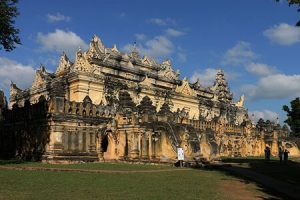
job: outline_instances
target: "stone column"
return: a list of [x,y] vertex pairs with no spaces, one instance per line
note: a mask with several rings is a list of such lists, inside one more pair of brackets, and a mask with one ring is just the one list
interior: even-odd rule
[[63,139],[64,127],[62,126],[56,126],[52,129],[54,130],[51,130],[50,135],[50,147],[51,147],[50,149],[51,151],[56,153],[57,152],[62,152],[64,147],[63,146],[63,142],[62,144]]
[[265,134],[263,129],[260,133],[261,133],[260,144],[261,142],[260,147],[261,149],[259,150],[261,151],[260,154],[262,156],[264,156],[265,152],[264,151],[266,147],[265,140]]
[[90,133],[90,140],[89,151],[93,153],[96,151],[95,142],[95,135],[94,131],[91,130]]
[[86,139],[85,140],[86,152],[90,152],[90,132],[94,131],[92,129],[88,129],[88,131],[87,129],[85,135]]
[[96,151],[98,156],[98,160],[101,161],[105,160],[104,159],[102,145],[102,137],[101,133],[98,133],[96,139],[97,137],[96,142]]
[[66,129],[63,134],[63,148],[65,152],[68,151],[68,138],[69,140],[68,136],[68,132]]
[[87,151],[86,144],[86,134],[87,130],[85,128],[82,133],[82,139],[81,137],[82,145],[81,151],[83,152],[86,152]]
[[74,144],[74,151],[78,152],[79,150],[79,134],[80,130],[76,130],[74,134],[73,142]]
[[278,131],[276,128],[273,132],[273,138],[272,142],[271,151],[272,156],[277,156],[278,154],[278,147],[279,149],[278,142]]
[[131,149],[130,155],[131,153],[131,158],[136,159],[140,158],[139,157],[139,153],[138,146],[139,148],[138,144],[139,146],[138,142],[139,144],[138,139],[138,133],[132,133]]
[[69,153],[72,149],[72,131],[68,131],[67,136],[67,147]]
[[142,138],[142,152],[141,150],[142,154],[142,159],[149,159],[148,150],[148,138],[147,133],[145,133]]
[[153,155],[152,148],[152,132],[148,132],[149,138],[149,159],[152,159],[152,153]]
[[82,150],[83,145],[82,142],[83,142],[82,137],[83,133],[83,129],[79,129],[78,134],[78,151],[81,152]]
[[126,152],[125,148],[129,148],[125,146],[127,145],[126,142],[127,142],[126,139],[126,132],[123,130],[119,130],[119,136],[118,151],[118,159],[120,160],[124,159],[125,155],[126,157]]
[[71,133],[70,131],[70,146],[71,148],[70,149],[72,153],[75,149],[75,143],[74,143],[76,131],[72,131]]
[[142,133],[139,133],[138,136],[138,143],[139,157],[140,159],[142,156],[142,136],[143,138]]

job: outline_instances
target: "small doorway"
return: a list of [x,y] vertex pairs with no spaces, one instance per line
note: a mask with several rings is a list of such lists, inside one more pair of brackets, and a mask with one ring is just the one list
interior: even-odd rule
[[108,144],[108,136],[109,135],[105,134],[102,139],[101,143],[101,147],[103,152],[107,152]]

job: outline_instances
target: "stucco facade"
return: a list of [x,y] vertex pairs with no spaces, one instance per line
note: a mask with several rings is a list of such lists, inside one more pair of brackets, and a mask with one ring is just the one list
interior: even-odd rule
[[177,147],[183,147],[186,160],[202,157],[210,159],[220,156],[256,156],[263,155],[266,145],[272,149],[272,153],[276,156],[279,146],[289,149],[292,155],[300,155],[297,143],[287,140],[288,130],[274,123],[268,122],[259,126],[254,125],[248,117],[248,111],[244,106],[244,96],[240,97],[239,101],[233,103],[233,95],[230,91],[222,69],[217,72],[215,83],[210,87],[201,86],[201,79],[191,84],[187,78],[179,79],[179,71],[173,69],[172,63],[168,60],[159,63],[147,56],[141,57],[135,46],[130,53],[120,52],[115,45],[111,48],[106,48],[98,37],[94,36],[90,43],[89,49],[85,52],[79,49],[76,54],[75,61],[71,62],[65,54],[61,56],[59,64],[55,73],[48,73],[43,65],[37,71],[31,88],[24,90],[19,89],[15,84],[11,82],[9,109],[3,107],[1,112],[2,126],[8,128],[18,138],[18,131],[10,126],[18,121],[11,115],[26,109],[30,110],[32,106],[39,105],[46,110],[44,124],[46,128],[39,134],[46,134],[48,139],[42,154],[43,159],[49,161],[62,162],[86,160],[88,161],[119,160],[175,161],[177,157]]

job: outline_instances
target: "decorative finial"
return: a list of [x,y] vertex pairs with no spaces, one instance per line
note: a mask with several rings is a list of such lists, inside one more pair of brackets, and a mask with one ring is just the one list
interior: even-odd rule
[[136,44],[136,42],[134,42],[132,51],[131,55],[136,58],[140,57],[139,56],[139,54]]

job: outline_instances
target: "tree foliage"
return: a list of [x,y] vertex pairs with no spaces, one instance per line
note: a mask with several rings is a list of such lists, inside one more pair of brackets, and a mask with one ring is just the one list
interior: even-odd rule
[[4,48],[7,51],[11,51],[15,48],[17,44],[21,44],[20,39],[18,35],[19,33],[19,29],[14,26],[15,22],[15,17],[19,15],[18,8],[17,10],[16,4],[19,0],[0,0],[0,49]]
[[[287,0],[287,1],[290,7],[291,6],[297,6],[297,11],[300,12],[300,0]],[[296,24],[296,26],[300,26],[300,19]],[[276,2],[280,2],[282,0],[276,0]]]
[[283,106],[283,109],[286,113],[287,111],[287,120],[285,120],[285,124],[286,123],[290,126],[291,130],[291,135],[293,136],[300,137],[300,99],[298,98],[295,99],[290,102],[291,105],[290,108],[286,105]]

